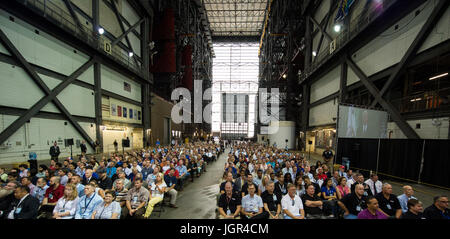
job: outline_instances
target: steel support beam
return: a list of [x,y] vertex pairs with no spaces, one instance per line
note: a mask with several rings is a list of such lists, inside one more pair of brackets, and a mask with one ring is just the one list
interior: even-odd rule
[[[126,31],[124,27],[123,23],[120,17],[120,14],[118,10],[114,0],[111,0],[112,8],[113,6],[113,11],[116,17],[120,27],[122,31],[123,32],[125,33]],[[129,39],[127,35],[128,34],[125,34],[125,38],[128,46],[131,51],[134,52],[134,51],[131,44]],[[136,55],[135,53],[132,57],[135,62],[136,66],[138,66],[139,65],[137,60],[135,56]]]
[[394,121],[399,127],[408,139],[420,139],[419,135],[415,132],[409,124],[404,120],[399,112],[391,103],[387,101],[382,98],[379,91],[376,87],[368,78],[365,74],[351,59],[347,57],[346,59],[347,63],[372,95],[378,100],[384,109],[388,111]]
[[[410,46],[405,54],[402,58],[400,62],[396,67],[393,73],[384,85],[380,92],[381,98],[388,89],[392,83],[392,82],[396,81],[399,77],[404,71],[410,61],[415,57],[417,52],[420,48],[442,16],[446,11],[450,3],[450,1],[446,0],[440,0],[438,4],[434,9],[430,16],[422,27],[420,31]],[[371,107],[374,107],[377,103],[376,99],[372,102]]]
[[341,73],[340,82],[339,101],[341,103],[345,103],[347,95],[347,82],[348,68],[345,57],[344,57],[341,64]]
[[[319,29],[326,38],[327,36],[327,39],[331,42],[333,39],[331,37],[323,28],[314,18],[310,16],[309,18]],[[328,16],[330,15],[329,13]]]
[[70,0],[63,0],[64,3],[66,7],[69,11],[70,14],[79,28],[82,29],[82,25],[79,20],[79,19],[74,10],[72,6],[72,4]]
[[95,95],[94,99],[95,103],[95,111],[96,133],[96,138],[98,142],[100,150],[100,152],[103,152],[103,135],[101,130],[100,127],[102,124],[102,98],[101,77],[101,66],[99,63],[95,63],[94,66],[94,89]]
[[[18,62],[25,71],[47,96],[52,95],[52,92],[34,70],[31,66],[14,46],[1,29],[0,30],[0,40],[3,45],[11,54]],[[89,136],[81,127],[60,101],[56,98],[56,94],[52,99],[53,102],[60,111],[65,115],[68,120],[89,144],[93,147],[93,142]],[[7,132],[2,132],[0,139],[0,144],[2,143],[19,128],[22,126],[17,123],[14,127],[15,128],[11,127]],[[65,88],[68,84],[64,81],[59,85],[64,84],[64,87],[61,86],[61,90]],[[88,68],[86,68],[82,71],[79,69],[80,71],[77,70],[75,75],[80,74]],[[74,78],[70,80],[73,80],[77,77],[72,77]],[[82,65],[85,67],[87,65]],[[9,134],[7,138],[6,136]]]
[[111,44],[112,48],[114,46],[130,33],[131,31],[141,24],[144,20],[145,19],[141,19],[128,29],[124,32],[118,37],[115,39],[114,40]]

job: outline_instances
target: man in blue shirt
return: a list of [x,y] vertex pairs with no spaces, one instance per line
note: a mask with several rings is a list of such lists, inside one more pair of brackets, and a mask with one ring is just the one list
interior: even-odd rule
[[401,209],[402,207],[402,212],[404,213],[408,212],[408,208],[407,203],[409,199],[417,199],[417,198],[413,196],[414,192],[413,188],[411,186],[407,185],[406,184],[403,188],[404,194],[401,195],[397,197],[400,203]]
[[177,182],[177,189],[178,191],[182,191],[183,187],[183,183],[185,179],[186,179],[188,175],[190,175],[187,171],[187,167],[184,165],[183,160],[179,160],[179,162],[177,166],[174,168],[179,171],[179,176]]
[[87,185],[86,185],[84,190],[85,196],[81,197],[78,203],[76,212],[75,217],[75,219],[90,219],[94,210],[99,204],[103,202],[103,199],[96,192],[95,194],[95,189],[96,188],[89,184]]
[[175,189],[175,187],[177,183],[177,179],[175,175],[174,176],[175,170],[174,168],[171,168],[168,174],[164,176],[164,180],[167,186],[167,193],[171,196],[170,207],[175,208],[177,208],[177,206],[175,205],[177,197],[177,192]]
[[144,181],[146,181],[146,180],[148,176],[149,175],[153,173],[153,169],[150,164],[150,159],[149,161],[148,159],[143,161],[143,165],[141,171],[142,176]]
[[114,174],[115,175],[116,174],[116,170],[117,170],[115,166],[114,167],[115,163],[112,161],[111,160],[108,164],[107,168],[106,169],[107,177],[112,178]]

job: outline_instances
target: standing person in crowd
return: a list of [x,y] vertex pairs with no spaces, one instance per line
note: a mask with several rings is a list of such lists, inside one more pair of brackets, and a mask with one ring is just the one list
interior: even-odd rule
[[300,197],[296,195],[295,191],[296,193],[295,185],[289,183],[287,187],[288,193],[282,198],[281,203],[284,214],[284,219],[304,219],[305,217],[305,213],[303,208],[303,204]]
[[81,153],[82,155],[86,155],[87,151],[86,142],[83,140],[80,145]]
[[281,211],[281,202],[282,196],[281,194],[274,191],[275,187],[275,186],[273,181],[269,181],[266,185],[266,190],[262,193],[261,198],[262,198],[265,211],[269,214],[269,219],[280,219]]
[[255,195],[256,188],[255,184],[249,184],[248,187],[248,195],[244,196],[241,201],[241,213],[243,216],[243,218],[252,219],[263,219],[267,218],[268,214],[264,213],[263,212],[263,202],[261,198],[261,197],[256,194]]
[[338,199],[340,200],[348,194],[350,194],[350,189],[347,185],[347,179],[345,177],[341,176],[338,181],[338,184],[336,188]]
[[407,212],[403,213],[400,219],[426,219],[423,214],[423,207],[422,202],[421,202],[416,199],[410,199],[409,201],[408,199],[407,205],[409,210]]
[[175,169],[173,168],[171,168],[168,174],[164,176],[164,180],[167,186],[166,192],[169,194],[171,198],[169,206],[173,208],[177,208],[176,203],[175,205],[176,201],[178,192],[175,188],[177,181],[177,179],[175,175]]
[[301,196],[301,199],[304,204],[305,216],[308,219],[323,219],[327,218],[323,215],[323,203],[321,199],[315,193],[315,189],[314,185],[310,184],[306,186],[306,193]]
[[78,202],[79,198],[78,197],[78,193],[75,185],[73,184],[67,184],[64,189],[64,196],[60,198],[57,202],[53,211],[53,218],[58,219],[73,219],[75,215]]
[[326,164],[331,160],[332,160],[334,155],[329,146],[327,146],[325,151],[323,151],[322,157],[324,161]]
[[34,219],[38,216],[39,203],[38,199],[30,195],[30,191],[29,187],[25,186],[20,186],[15,189],[14,196],[16,200],[15,200],[10,204],[8,209],[4,215],[8,219]]
[[369,196],[366,201],[367,207],[367,208],[362,211],[358,214],[358,219],[386,219],[388,218],[385,214],[380,211],[378,206],[378,202],[376,198],[372,196]]
[[53,161],[58,162],[58,158],[60,154],[60,150],[59,146],[58,146],[56,141],[55,141],[53,146],[50,147],[49,153],[51,157],[51,160],[55,160]]
[[45,213],[45,218],[50,218],[54,208],[57,202],[60,198],[64,196],[64,186],[60,184],[60,177],[58,176],[53,176],[50,180],[50,185],[45,194],[40,211]]
[[219,200],[219,218],[222,219],[240,219],[239,214],[241,210],[241,200],[240,196],[236,193],[233,192],[233,187],[231,182],[226,182],[225,187],[225,193],[221,194]]
[[356,185],[358,184],[362,184],[364,187],[364,195],[367,196],[375,196],[377,195],[373,195],[371,189],[370,191],[370,187],[364,182],[364,176],[362,174],[358,173],[356,177],[356,179],[355,183],[352,184],[351,189],[352,193],[354,190]]
[[418,199],[412,195],[414,195],[414,191],[412,187],[408,185],[404,185],[406,186],[403,186],[403,191],[404,193],[398,197],[399,202],[402,209],[403,214],[404,213],[408,212],[409,209],[407,205],[409,200],[412,199]]
[[118,144],[117,140],[114,140],[113,144],[114,146],[115,153],[118,153]]
[[339,201],[338,200],[338,204],[344,211],[344,219],[357,219],[357,215],[363,210],[367,208],[366,202],[367,196],[364,196],[364,186],[360,184],[359,184],[355,186],[355,191],[345,196]]
[[104,201],[98,204],[96,208],[94,210],[92,214],[91,219],[119,219],[119,218],[121,214],[121,207],[119,203],[120,202],[115,201],[116,195],[115,197],[115,192],[112,190],[106,190],[105,193]]
[[164,182],[162,173],[158,173],[157,177],[156,175],[156,180],[150,186],[149,184],[150,194],[150,199],[144,216],[145,218],[149,218],[153,210],[155,205],[163,201],[164,197],[164,194],[166,190],[167,185]]
[[89,185],[85,185],[84,193],[85,195],[79,199],[76,211],[75,218],[76,219],[89,219],[91,218],[95,208],[100,204],[104,201],[103,200],[101,196],[95,192],[95,187],[91,184],[87,184]]
[[427,219],[450,219],[449,201],[447,196],[437,196],[433,198],[434,204],[425,209],[424,213],[424,217]]
[[149,199],[149,194],[150,194],[148,190],[142,186],[142,180],[141,178],[137,178],[134,183],[134,187],[129,190],[127,194],[126,201],[126,206],[123,208],[122,213],[122,218],[127,219],[127,218],[136,219],[143,219],[143,216],[145,212],[145,208]]
[[369,187],[373,196],[375,196],[382,191],[382,182],[378,180],[378,178],[377,174],[373,173],[369,176],[371,177],[365,181],[365,185],[366,183]]
[[33,190],[33,191],[30,192],[31,196],[36,197],[39,201],[40,205],[41,204],[44,198],[46,191],[47,190],[49,186],[48,186],[43,178],[38,178],[36,185]]
[[392,186],[389,184],[385,183],[382,188],[382,192],[375,196],[378,201],[380,210],[389,217],[399,219],[402,213],[400,203],[396,195],[392,194]]

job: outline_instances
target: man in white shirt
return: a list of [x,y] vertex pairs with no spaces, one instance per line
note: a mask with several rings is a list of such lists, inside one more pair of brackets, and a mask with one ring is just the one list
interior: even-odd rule
[[284,219],[304,219],[304,215],[305,215],[303,207],[303,204],[300,197],[296,194],[296,189],[295,185],[291,184],[288,184],[287,188],[289,193],[282,197],[281,203],[284,214]]
[[262,219],[266,218],[266,216],[263,212],[263,202],[261,197],[255,194],[255,184],[249,184],[248,186],[248,190],[249,194],[243,197],[241,202],[242,206],[241,210],[241,214],[245,217],[249,219]]
[[365,182],[369,187],[372,193],[372,195],[376,196],[378,193],[382,192],[382,182],[378,180],[378,178],[377,174],[373,173],[368,180],[365,181]]
[[351,185],[356,182],[357,175],[358,174],[354,173],[350,176],[352,176],[349,180],[348,178],[347,185],[350,189],[351,187]]

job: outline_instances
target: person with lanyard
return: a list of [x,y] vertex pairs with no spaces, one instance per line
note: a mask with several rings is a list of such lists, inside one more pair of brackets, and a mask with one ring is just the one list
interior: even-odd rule
[[150,186],[149,184],[149,188],[151,192],[150,197],[146,211],[144,215],[144,219],[150,217],[155,205],[163,201],[164,197],[164,194],[167,186],[163,180],[163,176],[162,173],[158,173],[157,177],[156,175],[156,180]]
[[268,218],[271,219],[280,219],[281,217],[281,201],[282,197],[281,193],[279,193],[275,192],[275,184],[273,181],[269,181],[266,185],[266,189],[261,195],[261,197],[263,201],[264,209],[268,214]]
[[275,191],[283,196],[287,194],[286,184],[284,178],[285,178],[282,172],[278,172],[277,177],[278,181],[275,184]]
[[77,211],[76,209],[75,219],[90,219],[94,210],[97,206],[103,202],[103,198],[96,193],[95,192],[95,187],[90,184],[88,184],[87,186],[86,184],[84,191],[85,195],[78,200]]
[[46,218],[50,218],[54,208],[57,202],[64,194],[64,186],[60,184],[60,177],[58,176],[54,176],[50,178],[50,185],[47,189],[42,202],[42,207],[41,205],[40,211],[45,213]]
[[267,218],[268,214],[264,213],[263,212],[263,202],[260,196],[256,195],[255,192],[256,188],[255,184],[249,184],[248,187],[248,195],[244,196],[241,201],[241,214],[246,217],[242,218],[249,219],[263,219]]
[[427,219],[445,219],[449,220],[450,218],[449,201],[447,196],[437,196],[433,198],[434,202],[434,204],[425,209],[424,213],[424,217]]
[[91,219],[119,219],[121,212],[120,202],[115,201],[115,191],[111,190],[106,190],[105,193],[104,201],[97,206],[94,210],[92,214]]
[[225,193],[220,195],[219,202],[219,219],[240,219],[239,214],[241,210],[241,200],[238,194],[233,192],[233,186],[231,182],[226,182],[225,185]]
[[134,183],[134,187],[129,190],[126,197],[126,204],[122,211],[121,215],[123,219],[142,219],[145,212],[145,208],[149,200],[150,193],[147,189],[142,186],[143,183],[141,178],[136,178]]
[[391,218],[394,218],[399,219],[402,213],[400,203],[396,195],[392,194],[392,186],[389,184],[385,183],[382,188],[382,192],[375,196],[378,201],[380,210],[387,216]]
[[25,186],[20,186],[15,189],[14,193],[15,201],[13,201],[9,208],[10,208],[9,212],[5,214],[8,219],[34,219],[38,216],[39,203],[38,199],[30,195],[30,191],[29,187]]
[[332,215],[336,216],[337,213],[336,202],[337,199],[336,190],[333,186],[332,181],[330,178],[327,178],[324,183],[321,189],[324,206],[328,209],[329,208],[333,209],[332,210]]
[[364,195],[364,186],[361,184],[359,184],[355,186],[355,191],[345,196],[339,201],[337,202],[340,207],[344,210],[344,219],[357,219],[357,215],[363,210],[367,208],[366,202],[367,196]]
[[42,202],[44,198],[45,193],[49,186],[48,186],[43,178],[38,178],[37,182],[36,183],[36,187],[34,187],[33,191],[30,192],[31,196],[36,197],[39,201],[39,203],[43,203]]
[[400,219],[426,219],[423,214],[423,203],[416,199],[409,199],[407,205],[409,210],[407,212],[403,213]]
[[170,204],[169,206],[173,208],[177,208],[176,203],[175,205],[176,201],[178,192],[175,188],[177,181],[177,179],[175,175],[175,169],[173,168],[171,168],[168,174],[164,176],[164,180],[167,186],[166,191],[170,196],[171,198]]
[[404,213],[408,212],[409,208],[408,208],[407,204],[410,199],[418,199],[412,195],[414,195],[414,191],[412,187],[408,185],[404,185],[403,188],[404,194],[401,195],[397,197],[399,201],[402,208],[402,212]]
[[76,210],[79,198],[78,197],[78,193],[75,185],[73,184],[67,184],[65,187],[64,192],[64,196],[59,199],[53,211],[53,218],[58,219],[73,219],[75,215]]
[[282,198],[281,203],[284,214],[284,219],[303,219],[305,218],[305,214],[302,201],[300,197],[296,194],[296,190],[295,185],[290,183],[287,187],[288,193]]
[[70,179],[70,183],[75,185],[77,190],[78,196],[78,197],[82,197],[84,194],[84,190],[85,186],[82,184],[81,183],[81,177],[79,175],[75,175]]

